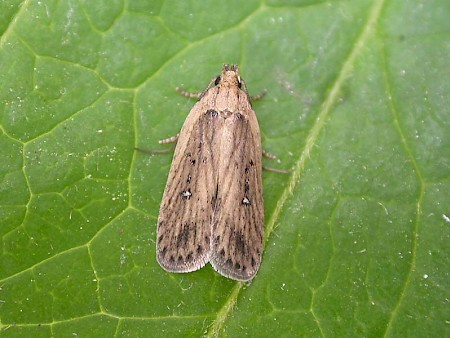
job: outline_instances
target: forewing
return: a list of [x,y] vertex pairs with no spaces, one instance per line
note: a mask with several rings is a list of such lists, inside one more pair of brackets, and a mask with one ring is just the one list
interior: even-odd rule
[[204,266],[210,259],[211,222],[217,181],[216,176],[217,172],[214,168],[213,153],[214,148],[212,135],[214,131],[214,119],[204,111],[196,114],[196,110],[200,109],[198,105],[193,108],[180,133],[174,155],[159,213],[157,235],[157,260],[164,269],[171,272],[188,272],[196,270]]
[[252,279],[255,275],[260,265],[263,248],[264,226],[264,210],[262,194],[261,161],[262,154],[260,140],[259,128],[253,110],[244,114],[236,113],[225,121],[224,131],[222,135],[222,142],[219,150],[221,162],[218,168],[218,186],[216,207],[213,216],[212,231],[211,264],[218,272],[227,277],[238,280],[244,281]]

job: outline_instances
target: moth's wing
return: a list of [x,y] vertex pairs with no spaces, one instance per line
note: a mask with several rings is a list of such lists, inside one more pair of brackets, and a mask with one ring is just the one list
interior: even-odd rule
[[190,272],[201,268],[210,260],[211,224],[212,214],[217,181],[215,176],[217,172],[213,168],[213,153],[214,147],[211,143],[211,135],[214,121],[210,120],[210,114],[205,114],[205,110],[199,101],[191,111],[180,133],[175,151],[173,160],[160,208],[157,230],[157,259],[162,268],[171,272]]
[[260,265],[263,248],[264,228],[264,210],[262,193],[261,160],[262,153],[259,129],[255,114],[250,108],[248,112],[236,113],[226,119],[219,152],[222,164],[218,166],[218,187],[216,207],[213,215],[211,253],[210,261],[215,270],[227,277],[237,280],[244,281],[252,279],[255,275]]

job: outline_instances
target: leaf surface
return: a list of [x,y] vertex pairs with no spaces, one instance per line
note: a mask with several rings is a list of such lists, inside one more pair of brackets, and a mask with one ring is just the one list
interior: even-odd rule
[[[446,0],[389,2],[383,0],[315,1],[311,0],[227,1],[21,1],[5,0],[0,5],[0,310],[0,332],[3,337],[132,336],[218,336],[229,337],[356,336],[449,336],[450,142],[449,77],[450,3]],[[191,274],[164,273],[155,260],[155,236],[157,215],[172,155],[145,155],[132,148],[159,149],[157,141],[177,134],[194,101],[175,93],[176,86],[195,92],[203,90],[225,63],[237,63],[252,95],[268,90],[267,97],[254,103],[266,150],[278,155],[279,162],[265,161],[266,166],[293,170],[291,175],[263,172],[266,225],[265,251],[260,271],[251,284],[238,283],[220,276],[209,266]]]

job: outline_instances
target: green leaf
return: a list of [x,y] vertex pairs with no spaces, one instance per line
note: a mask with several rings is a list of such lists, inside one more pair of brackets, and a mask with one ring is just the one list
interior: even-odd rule
[[[299,336],[354,337],[449,336],[450,143],[449,74],[450,4],[447,0],[413,1],[355,0],[328,2],[310,0],[228,1],[27,1],[7,0],[0,3],[0,203],[0,332],[3,337],[60,337],[161,336],[286,337]],[[265,162],[266,166],[293,170],[289,176],[264,171],[266,246],[260,271],[250,284],[238,283],[218,275],[209,265],[193,274],[172,274],[161,270],[155,259],[155,235],[157,215],[172,155],[145,155],[132,148],[157,149],[159,140],[176,135],[194,102],[176,93],[175,86],[200,92],[220,70],[223,63],[238,63],[252,95],[268,89],[267,97],[253,104],[262,130],[265,149],[278,155],[280,162]]]

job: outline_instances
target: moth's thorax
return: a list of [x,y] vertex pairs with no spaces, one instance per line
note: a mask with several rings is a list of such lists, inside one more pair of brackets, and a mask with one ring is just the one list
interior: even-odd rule
[[241,89],[237,86],[228,86],[222,84],[215,87],[215,103],[216,109],[220,111],[225,110],[232,112],[241,111],[244,109],[251,108],[251,107],[247,93]]
[[231,69],[233,70],[224,69],[220,77],[220,82],[216,85],[215,89],[216,93],[215,98],[215,103],[218,110],[226,110],[232,112],[234,112],[242,109],[243,103],[246,107],[246,101],[248,101],[248,97],[245,91],[242,90],[241,87],[242,82],[237,69]]

